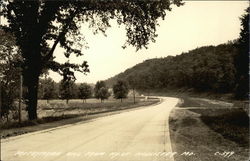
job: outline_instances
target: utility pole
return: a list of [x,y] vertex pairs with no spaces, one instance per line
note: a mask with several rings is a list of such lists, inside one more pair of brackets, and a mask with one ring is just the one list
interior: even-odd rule
[[134,104],[136,103],[135,100],[135,90],[133,86],[133,92]]
[[22,110],[22,98],[23,88],[22,87],[23,81],[22,72],[20,75],[20,83],[19,98],[19,124],[21,124],[22,119],[21,121],[22,114],[21,116]]

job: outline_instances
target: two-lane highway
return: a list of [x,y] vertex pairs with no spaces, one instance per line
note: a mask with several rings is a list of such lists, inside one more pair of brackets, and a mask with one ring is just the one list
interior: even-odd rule
[[178,101],[178,98],[162,97],[162,102],[159,104],[131,111],[104,117],[67,126],[23,135],[1,140],[1,155],[3,161],[113,161],[173,161],[169,130],[168,120],[171,109],[174,108]]

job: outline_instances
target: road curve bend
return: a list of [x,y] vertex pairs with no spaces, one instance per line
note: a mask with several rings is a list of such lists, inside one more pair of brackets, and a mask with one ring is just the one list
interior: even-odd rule
[[1,140],[1,153],[2,161],[174,161],[172,154],[168,120],[171,109],[175,107],[179,100],[177,98],[167,97],[160,97],[162,101],[158,104],[118,114],[99,118],[89,121],[82,122],[61,128],[56,128],[9,138]]

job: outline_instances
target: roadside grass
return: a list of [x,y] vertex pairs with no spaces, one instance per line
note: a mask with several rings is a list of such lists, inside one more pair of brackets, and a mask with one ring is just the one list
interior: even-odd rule
[[220,108],[218,109],[224,108],[228,109],[229,108],[234,108],[233,105],[234,107],[233,103],[231,103],[223,101],[216,100],[203,98],[196,98],[185,96],[181,96],[182,102],[179,106],[180,107],[186,108],[193,107],[205,108],[205,109],[209,108],[212,109],[216,109]]
[[[21,124],[16,121],[9,122],[0,125],[1,131],[0,133],[2,138],[4,138],[30,132],[41,130],[45,129],[59,126],[71,123],[75,123],[81,121],[107,115],[121,111],[130,109],[142,106],[147,106],[159,102],[159,99],[149,99],[145,102],[143,98],[137,97],[135,105],[132,98],[124,99],[122,103],[120,100],[112,99],[107,100],[100,104],[100,100],[94,99],[87,99],[87,103],[83,103],[83,101],[79,99],[77,100],[70,100],[68,104],[63,100],[50,100],[48,104],[46,100],[38,100],[38,119],[35,121],[28,121],[27,116],[23,116],[24,118]],[[49,125],[45,125],[48,123],[53,123]]]
[[136,107],[140,105],[147,104],[151,104],[151,102],[155,102],[154,100],[144,101],[144,99],[140,98],[140,97],[136,99],[136,103],[134,105],[134,102],[132,98],[128,98],[123,100],[123,102],[119,102],[121,101],[112,98],[107,100],[104,100],[106,101],[101,103],[100,100],[96,99],[89,99],[88,98],[87,103],[83,103],[83,101],[79,99],[70,100],[68,104],[66,104],[64,100],[52,100],[48,103],[44,100],[39,100],[38,105],[38,117],[41,118],[51,118],[64,117],[68,117],[72,116],[74,117],[78,115],[86,115],[100,113],[108,111],[122,110],[123,109]]
[[239,109],[233,109],[229,110],[222,110],[214,112],[210,112],[207,110],[191,110],[197,113],[201,114],[201,118],[203,122],[213,130],[216,132],[220,133],[224,138],[235,142],[236,143],[240,146],[244,147],[248,147],[249,145],[249,118],[248,116],[243,110]]
[[[247,161],[249,158],[249,118],[246,112],[241,108],[234,106],[234,104],[222,101],[204,99],[202,98],[193,98],[185,96],[180,98],[182,98],[181,104],[171,112],[170,119],[170,131],[173,150],[181,154],[186,151],[193,152],[196,154],[191,156],[179,155],[175,155],[175,161],[226,161]],[[234,152],[234,154],[230,157],[219,155],[215,152]]]

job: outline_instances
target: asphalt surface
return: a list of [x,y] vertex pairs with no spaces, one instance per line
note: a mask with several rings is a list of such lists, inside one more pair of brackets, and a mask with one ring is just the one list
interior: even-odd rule
[[179,100],[177,98],[161,97],[162,100],[160,104],[150,106],[132,111],[122,113],[103,117],[92,120],[41,131],[3,139],[1,141],[1,155],[2,161],[174,161],[170,138],[168,120],[171,109],[175,107]]

